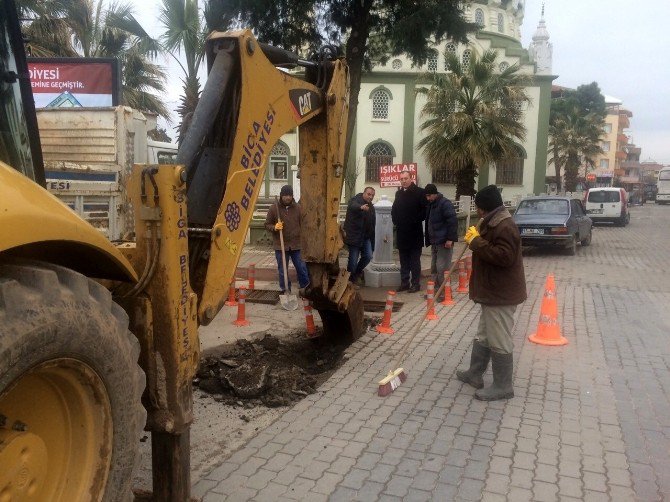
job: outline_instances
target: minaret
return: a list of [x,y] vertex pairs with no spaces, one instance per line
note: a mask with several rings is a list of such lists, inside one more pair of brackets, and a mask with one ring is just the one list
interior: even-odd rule
[[533,36],[529,49],[530,60],[536,63],[537,71],[537,75],[548,75],[552,74],[552,57],[553,49],[552,45],[549,41],[549,34],[546,28],[546,25],[544,17],[544,4],[543,2],[541,18],[536,31]]

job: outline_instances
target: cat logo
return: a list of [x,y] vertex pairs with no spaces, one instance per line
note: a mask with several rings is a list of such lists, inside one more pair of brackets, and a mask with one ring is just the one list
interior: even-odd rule
[[311,98],[311,93],[308,91],[303,95],[299,97],[299,111],[301,116],[305,116],[312,111]]
[[296,119],[300,120],[307,116],[319,110],[322,106],[322,101],[321,97],[318,93],[308,89],[293,89],[289,91],[289,95],[291,103]]

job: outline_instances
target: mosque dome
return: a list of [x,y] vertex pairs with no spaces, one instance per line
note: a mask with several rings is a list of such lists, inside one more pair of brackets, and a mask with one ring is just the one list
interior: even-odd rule
[[520,29],[523,22],[525,7],[525,0],[489,0],[485,1],[468,2],[465,6],[466,17],[480,26],[480,31],[504,35],[520,41],[521,37]]

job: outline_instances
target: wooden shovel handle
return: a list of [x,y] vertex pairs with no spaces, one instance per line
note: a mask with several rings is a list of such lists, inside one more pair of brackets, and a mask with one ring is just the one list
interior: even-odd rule
[[[288,277],[287,263],[283,235],[283,230],[279,229],[280,238],[280,242],[282,257],[282,261],[284,273],[284,290],[290,294],[291,292]],[[277,196],[275,196],[276,207],[277,213],[277,218],[278,222],[281,222],[279,202]]]

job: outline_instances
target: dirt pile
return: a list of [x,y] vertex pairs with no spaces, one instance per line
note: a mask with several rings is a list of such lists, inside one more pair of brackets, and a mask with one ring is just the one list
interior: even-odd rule
[[214,353],[203,357],[194,384],[202,390],[215,395],[215,399],[228,404],[244,404],[248,406],[263,405],[273,407],[288,405],[314,392],[319,385],[328,378],[341,363],[346,345],[335,345],[331,342],[319,339],[306,339],[303,332],[295,335],[285,336],[281,340],[271,335],[265,335],[262,339],[254,341],[240,340],[233,344],[221,347]]

